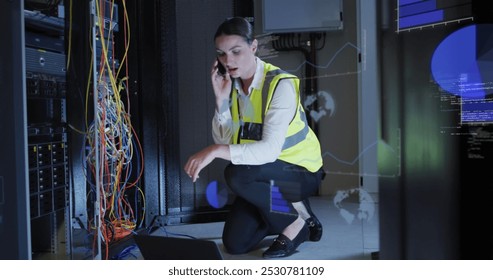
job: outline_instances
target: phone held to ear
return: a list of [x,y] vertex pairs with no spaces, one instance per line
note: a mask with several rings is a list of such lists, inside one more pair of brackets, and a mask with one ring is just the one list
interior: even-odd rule
[[218,73],[223,76],[226,74],[226,70],[224,66],[223,66],[219,60],[218,58],[217,61]]

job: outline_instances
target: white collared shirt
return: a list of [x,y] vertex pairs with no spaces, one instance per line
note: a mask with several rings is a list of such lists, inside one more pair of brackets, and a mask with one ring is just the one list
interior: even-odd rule
[[[266,114],[263,123],[263,129],[262,140],[251,143],[243,144],[231,144],[234,132],[232,127],[233,125],[230,108],[220,114],[216,109],[212,122],[212,133],[213,139],[216,144],[229,144],[231,160],[233,164],[259,165],[275,161],[280,154],[284,143],[288,127],[295,114],[298,102],[293,84],[288,80],[281,80],[278,85],[274,93],[269,109]],[[243,91],[239,79],[234,79],[234,85],[238,91],[238,96],[244,96],[240,99],[239,106],[239,111],[246,115],[250,110],[251,103]],[[261,59],[257,58],[257,66],[253,81],[248,90],[248,95],[250,95],[253,89],[260,89],[264,70],[264,63]]]

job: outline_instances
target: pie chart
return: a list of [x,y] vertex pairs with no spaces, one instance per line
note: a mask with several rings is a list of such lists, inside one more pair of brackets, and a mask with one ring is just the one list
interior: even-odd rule
[[445,38],[434,51],[431,64],[431,68],[434,81],[447,93],[460,97],[461,123],[489,123],[493,122],[493,100],[491,96],[493,92],[493,24],[474,24],[455,31]]
[[493,93],[493,89],[492,85],[493,81],[493,35],[493,24],[474,24],[462,28],[455,31],[446,37],[438,46],[435,50],[432,58],[431,67],[433,77],[435,81],[441,88],[447,92],[461,97],[465,99],[470,99],[485,98],[486,95]]
[[207,185],[206,190],[206,197],[209,204],[211,206],[217,209],[225,206],[228,200],[228,190],[226,185],[222,184],[217,181],[212,181]]

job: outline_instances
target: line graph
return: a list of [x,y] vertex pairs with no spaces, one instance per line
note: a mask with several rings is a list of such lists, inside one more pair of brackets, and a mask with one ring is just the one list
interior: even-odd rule
[[[295,67],[293,68],[284,68],[284,70],[290,73],[295,73],[299,71],[304,67],[308,65],[316,69],[328,69],[344,51],[349,50],[355,50],[355,63],[359,62],[359,56],[362,49],[354,43],[350,42],[346,42],[331,55],[328,59],[326,63],[319,64],[315,63],[305,60]],[[258,37],[259,43],[258,52],[258,56],[262,59],[267,60],[279,56],[279,52],[272,47],[267,47],[274,41],[278,40],[279,36],[272,34],[264,34],[259,36]],[[326,78],[331,77],[335,77],[345,75],[353,75],[361,72],[357,70],[355,71],[348,71],[340,73],[335,73],[320,75],[309,77],[301,77],[301,79]],[[299,47],[300,50],[303,47]]]
[[295,68],[286,70],[286,71],[291,72],[296,72],[306,65],[309,65],[315,68],[320,69],[325,69],[329,68],[338,56],[347,48],[352,48],[356,50],[357,50],[356,56],[357,55],[358,55],[361,49],[354,44],[350,42],[346,42],[343,46],[336,51],[328,61],[326,64],[318,65],[305,60],[305,61]]
[[[395,141],[397,143],[395,148],[388,144],[386,141],[378,140],[368,145],[352,159],[344,159],[341,157],[330,151],[326,151],[321,154],[324,161],[324,172],[327,174],[355,176],[390,177],[397,177],[401,175],[401,133],[400,129],[397,129]],[[382,174],[379,172],[378,174],[354,172],[349,171],[337,170],[335,168],[334,163],[341,165],[338,167],[349,166],[354,166],[359,163],[360,159],[372,149],[379,149],[380,154],[378,160],[384,161],[388,165],[392,165],[392,170],[386,174]],[[297,171],[298,168],[288,168],[292,171]],[[302,163],[310,160],[304,160],[299,162]],[[303,169],[299,169],[298,171],[305,172]]]

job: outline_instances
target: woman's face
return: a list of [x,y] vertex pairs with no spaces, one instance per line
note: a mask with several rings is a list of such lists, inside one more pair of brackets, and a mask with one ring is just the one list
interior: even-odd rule
[[221,35],[216,38],[215,41],[217,56],[220,61],[226,68],[230,76],[234,78],[249,79],[255,74],[256,68],[255,54],[257,46],[257,41],[255,40],[250,44],[247,43],[243,37],[236,35]]

